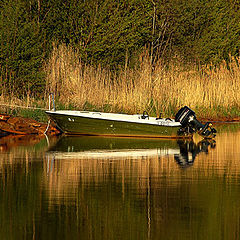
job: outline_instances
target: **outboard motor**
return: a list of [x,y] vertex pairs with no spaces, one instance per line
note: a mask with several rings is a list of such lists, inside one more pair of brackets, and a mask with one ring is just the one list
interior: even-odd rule
[[175,117],[175,121],[180,122],[183,128],[188,128],[190,132],[196,132],[205,138],[211,138],[215,137],[216,129],[212,128],[212,123],[208,122],[205,124],[200,123],[196,118],[195,114],[196,113],[186,106],[182,107],[177,113]]

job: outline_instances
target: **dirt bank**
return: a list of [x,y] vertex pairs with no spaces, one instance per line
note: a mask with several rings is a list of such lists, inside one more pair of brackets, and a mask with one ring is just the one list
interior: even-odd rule
[[213,118],[215,117],[211,118],[212,117],[206,118],[199,118],[197,119],[201,122],[205,122],[209,121],[214,123],[215,122],[240,122],[240,116],[238,117],[221,117],[215,118],[217,117]]

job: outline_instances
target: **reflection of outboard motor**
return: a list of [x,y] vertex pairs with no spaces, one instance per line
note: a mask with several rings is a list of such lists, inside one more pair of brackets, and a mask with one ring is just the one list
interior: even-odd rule
[[216,144],[215,140],[211,139],[205,139],[203,140],[197,144],[192,141],[188,141],[178,140],[178,142],[177,142],[180,148],[180,154],[174,154],[174,157],[177,163],[182,167],[187,167],[192,166],[196,157],[199,153],[204,152],[207,154],[208,154],[209,147],[213,149],[214,147],[215,149]]
[[189,130],[189,132],[196,132],[205,138],[211,138],[215,137],[216,129],[212,128],[212,123],[208,122],[205,124],[200,123],[196,118],[195,114],[196,113],[186,106],[185,106],[178,111],[175,117],[175,121],[180,122],[183,127]]
[[193,163],[197,154],[196,151],[197,147],[195,143],[192,141],[188,141],[178,140],[177,142],[179,146],[180,150],[180,154],[174,154],[174,157],[177,163],[182,167],[188,167],[192,165],[193,165]]

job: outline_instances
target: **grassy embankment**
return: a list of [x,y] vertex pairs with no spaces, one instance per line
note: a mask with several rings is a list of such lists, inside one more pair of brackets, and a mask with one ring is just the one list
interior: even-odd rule
[[[167,68],[159,61],[156,65],[153,71],[148,58],[143,54],[140,58],[140,65],[133,69],[126,67],[117,74],[100,66],[96,67],[84,64],[79,57],[78,53],[69,48],[63,46],[54,49],[50,58],[46,65],[45,70],[47,77],[46,92],[54,92],[57,100],[57,109],[66,108],[84,110],[92,110],[112,112],[141,113],[146,109],[152,117],[157,115],[161,112],[166,116],[174,116],[177,110],[182,106],[187,105],[195,111],[198,117],[209,119],[239,119],[240,113],[240,70],[238,66],[240,62],[232,61],[229,66],[230,71],[223,62],[218,68],[210,70],[209,67],[199,69],[197,65],[184,66],[179,62],[170,64]],[[14,98],[6,98],[3,94],[0,98],[0,103],[8,103],[17,105],[32,106],[43,108],[48,108],[48,100],[47,93],[44,101],[38,101],[34,99],[27,98],[24,102]],[[14,110],[16,114],[37,118],[41,115],[41,109],[34,112],[20,109]]]

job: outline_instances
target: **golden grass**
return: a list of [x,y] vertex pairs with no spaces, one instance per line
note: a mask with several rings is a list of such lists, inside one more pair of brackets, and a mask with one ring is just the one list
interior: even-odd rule
[[36,106],[44,109],[48,108],[48,93],[53,92],[58,103],[66,107],[70,105],[79,110],[94,110],[112,112],[140,113],[146,110],[153,116],[163,112],[165,116],[174,116],[177,110],[182,106],[186,105],[193,109],[198,116],[209,118],[228,117],[232,118],[240,116],[240,70],[238,66],[240,63],[240,59],[234,60],[227,66],[223,62],[218,68],[210,67],[201,67],[195,64],[187,66],[180,61],[175,60],[167,65],[159,61],[153,67],[150,63],[147,51],[142,53],[139,57],[139,65],[133,69],[125,66],[125,68],[116,72],[100,66],[94,66],[86,64],[81,61],[80,54],[72,48],[62,45],[58,47],[54,46],[52,53],[45,65],[44,70],[46,74],[46,86],[45,101],[33,99],[29,93],[23,101],[13,96],[6,96],[3,92],[0,95],[0,108],[2,112],[6,112],[6,108],[1,105],[14,105],[27,107]]
[[203,109],[200,114],[208,117],[213,115],[217,116],[222,109],[224,111],[219,114],[232,115],[237,114],[230,111],[232,109],[239,111],[240,107],[240,70],[238,66],[240,60],[230,62],[230,72],[224,63],[217,68],[209,70],[211,68],[199,69],[197,65],[188,66],[187,69],[182,64],[170,63],[168,68],[159,61],[153,70],[146,52],[140,56],[140,65],[134,69],[125,68],[117,74],[101,66],[95,67],[83,63],[80,58],[78,53],[72,49],[63,45],[58,47],[54,47],[52,54],[46,65],[45,69],[47,76],[47,89],[55,93],[61,103],[72,104],[79,109],[83,109],[88,107],[104,111],[121,111],[129,113],[141,112],[147,110],[154,115],[160,112],[173,113],[182,106],[186,105],[196,110]]

